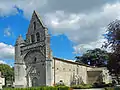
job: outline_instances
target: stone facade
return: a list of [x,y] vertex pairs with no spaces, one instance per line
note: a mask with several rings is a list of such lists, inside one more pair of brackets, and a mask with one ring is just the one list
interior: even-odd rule
[[51,85],[51,76],[50,74],[51,68],[49,68],[51,65],[52,61],[50,56],[49,37],[50,39],[47,28],[44,26],[39,17],[37,13],[36,14],[35,10],[32,16],[32,19],[31,19],[27,34],[26,35],[26,40],[22,40],[24,39],[20,36],[18,38],[15,45],[15,87],[26,87],[46,85]]
[[105,68],[107,67],[96,68],[98,67],[92,67],[78,63],[71,61],[58,58],[54,57],[53,58],[54,62],[53,69],[52,67],[54,74],[54,81],[51,82],[57,83],[62,80],[65,84],[66,85],[70,86],[71,85],[76,85],[81,83],[90,84],[97,82],[101,82],[110,83],[111,81],[111,76],[109,74],[107,69]]
[[3,88],[1,87],[5,85],[5,78],[2,77],[1,72],[0,73],[0,90]]
[[16,41],[15,48],[15,87],[24,87],[41,86],[45,85],[50,86],[51,86],[61,80],[67,85],[76,84],[80,84],[81,82],[88,83],[93,83],[90,81],[96,81],[95,77],[96,74],[96,77],[96,79],[99,74],[103,73],[104,69],[96,70],[97,71],[98,71],[95,75],[91,76],[94,72],[95,73],[97,72],[91,70],[95,70],[96,69],[85,65],[76,63],[71,61],[63,60],[52,56],[52,52],[50,48],[50,35],[48,34],[48,30],[47,28],[42,22],[38,14],[34,11],[31,19],[27,34],[26,33],[26,38],[24,41],[23,39],[21,35],[20,35]]

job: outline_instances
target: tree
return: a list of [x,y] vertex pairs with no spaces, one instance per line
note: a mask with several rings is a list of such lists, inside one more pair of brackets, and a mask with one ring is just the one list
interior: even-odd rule
[[109,60],[107,65],[108,71],[109,69],[110,74],[114,74],[116,77],[118,82],[119,82],[119,78],[120,70],[120,64],[118,62],[118,57],[115,57],[117,56],[113,53],[110,53],[109,56]]
[[98,48],[97,48],[93,50],[89,50],[81,56],[79,56],[75,57],[77,58],[76,62],[78,62],[86,64],[92,66],[105,66],[108,59],[108,55],[107,51],[102,50]]
[[105,37],[107,39],[107,43],[106,41],[104,46],[105,48],[110,47],[112,51],[112,52],[117,53],[119,53],[120,55],[120,49],[119,51],[120,47],[120,20],[116,20],[112,22],[111,22],[108,26],[106,31],[107,33]]
[[107,33],[105,37],[106,37],[107,41],[107,43],[106,41],[104,47],[107,48],[109,47],[111,50],[112,51],[110,55],[109,54],[109,58],[108,65],[107,66],[111,74],[114,74],[116,77],[119,84],[119,81],[120,69],[119,70],[120,66],[120,20],[116,20],[112,22],[108,25],[106,32],[107,30]]
[[0,64],[0,70],[2,74],[2,75],[5,79],[5,83],[6,85],[6,81],[13,81],[14,74],[13,67],[12,69],[9,65],[5,64]]

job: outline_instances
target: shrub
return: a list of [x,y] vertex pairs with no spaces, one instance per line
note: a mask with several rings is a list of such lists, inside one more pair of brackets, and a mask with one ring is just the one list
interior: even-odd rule
[[52,87],[45,86],[47,87],[38,87],[26,88],[5,88],[2,90],[69,90],[69,87],[65,86],[54,87],[50,86]]
[[71,88],[76,89],[88,89],[94,87],[90,84],[83,84],[79,85],[75,85],[71,86]]
[[70,88],[66,86],[60,86],[56,87],[59,89],[56,90],[69,90]]
[[111,84],[106,84],[103,82],[99,83],[94,83],[93,86],[95,88],[102,88],[112,86]]
[[106,87],[105,90],[120,90],[120,87]]
[[114,85],[115,84],[109,83],[108,82],[107,87],[113,87]]

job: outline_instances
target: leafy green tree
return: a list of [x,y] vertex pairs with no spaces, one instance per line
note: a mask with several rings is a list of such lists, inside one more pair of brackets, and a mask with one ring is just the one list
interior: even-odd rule
[[112,51],[110,55],[109,56],[110,58],[109,59],[108,66],[107,66],[110,72],[110,73],[115,75],[118,82],[119,83],[120,69],[120,20],[116,20],[112,22],[108,25],[106,32],[107,30],[107,33],[105,37],[106,37],[107,41],[107,43],[106,41],[104,47],[107,48],[109,47],[111,50]]
[[5,64],[0,64],[0,70],[2,74],[2,75],[5,79],[5,83],[6,85],[6,81],[13,81],[14,74],[13,67],[12,69],[9,65]]
[[120,70],[120,62],[118,62],[119,57],[117,57],[114,53],[110,53],[109,56],[109,60],[107,66],[108,69],[110,73],[111,74],[115,76],[119,84],[119,80]]
[[75,57],[77,58],[76,62],[78,62],[86,64],[92,66],[105,66],[108,59],[108,55],[107,51],[102,50],[98,48],[97,48],[93,50],[89,50],[81,56],[79,56]]

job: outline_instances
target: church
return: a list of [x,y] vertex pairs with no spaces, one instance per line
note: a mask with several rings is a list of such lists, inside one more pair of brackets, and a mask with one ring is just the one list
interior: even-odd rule
[[55,57],[52,55],[52,51],[50,47],[50,36],[48,33],[48,29],[43,23],[39,15],[36,11],[34,11],[31,19],[30,22],[27,33],[26,34],[26,38],[24,41],[21,35],[17,38],[15,45],[15,61],[14,65],[15,83],[15,87],[19,88],[23,87],[27,87],[46,86],[52,86],[62,81],[66,86],[81,84],[79,83],[91,84],[93,83],[103,81],[101,82],[109,83],[110,81],[110,77],[107,69],[104,67],[99,68],[95,67],[90,67],[90,66],[68,60],[63,59]]

